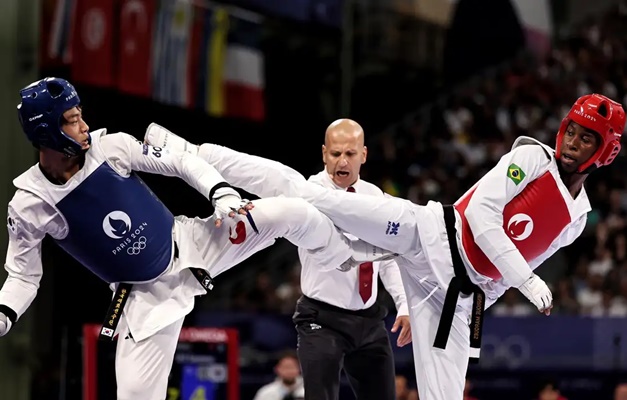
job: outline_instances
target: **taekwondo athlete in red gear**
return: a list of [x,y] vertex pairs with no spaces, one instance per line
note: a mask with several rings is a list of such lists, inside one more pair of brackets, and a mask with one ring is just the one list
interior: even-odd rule
[[[187,153],[175,153],[143,143],[124,133],[107,134],[105,128],[91,132],[84,119],[78,94],[70,82],[57,78],[45,78],[22,89],[18,114],[24,133],[39,151],[39,162],[13,181],[17,190],[8,207],[9,243],[5,267],[9,275],[0,292],[0,336],[5,335],[24,313],[35,298],[42,274],[41,243],[47,233],[68,253],[113,288],[130,287],[118,327],[102,329],[101,336],[113,337],[117,328],[119,338],[116,351],[117,400],[152,400],[165,397],[168,378],[184,317],[193,309],[195,296],[205,294],[211,279],[282,237],[320,257],[320,264],[350,265],[375,259],[355,255],[345,236],[336,229],[328,218],[302,199],[264,199],[251,204],[240,196],[213,167],[198,157]],[[210,200],[215,207],[215,214],[208,219],[175,217],[132,171],[140,171],[180,177]],[[316,252],[321,248],[327,248],[329,240],[334,243],[334,251]],[[196,272],[206,277],[197,280]]]
[[[382,198],[329,190],[308,182],[297,171],[277,162],[245,154],[218,145],[204,144],[195,148],[178,137],[167,137],[168,145],[196,153],[214,166],[234,185],[263,197],[281,194],[302,197],[324,213],[341,229],[375,245],[398,254],[397,259],[410,308],[415,369],[420,397],[431,400],[461,400],[469,357],[478,357],[481,332],[480,318],[484,309],[490,306],[510,287],[518,288],[540,311],[549,314],[552,306],[552,295],[548,285],[532,271],[558,250],[572,243],[584,230],[587,213],[592,210],[583,184],[590,171],[611,164],[621,148],[620,141],[625,125],[625,114],[621,105],[602,95],[590,94],[579,98],[563,120],[557,135],[555,151],[530,137],[518,137],[512,148],[488,173],[452,206],[431,201],[424,207],[399,198]],[[146,136],[145,141],[158,146],[166,138]]]

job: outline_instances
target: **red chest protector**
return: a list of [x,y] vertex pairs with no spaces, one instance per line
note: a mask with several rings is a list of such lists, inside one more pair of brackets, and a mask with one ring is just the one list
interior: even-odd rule
[[[545,252],[553,242],[570,223],[571,219],[568,207],[553,175],[548,170],[544,175],[528,184],[525,189],[509,202],[503,210],[503,227],[506,233],[528,263]],[[454,206],[462,218],[462,245],[471,264],[477,272],[492,279],[497,280],[501,278],[500,273],[475,242],[474,237],[464,214],[470,200],[474,193],[474,189],[459,200]]]

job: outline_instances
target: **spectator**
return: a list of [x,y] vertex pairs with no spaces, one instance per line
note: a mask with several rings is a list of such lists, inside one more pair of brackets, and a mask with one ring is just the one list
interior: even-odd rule
[[555,381],[551,380],[547,380],[541,383],[538,393],[537,400],[569,400],[565,397],[561,396],[560,392]]
[[627,383],[621,383],[616,386],[614,394],[614,400],[627,400]]
[[299,362],[295,352],[290,351],[282,355],[274,369],[276,376],[275,381],[260,388],[256,394],[253,400],[304,400],[304,388],[300,371]]

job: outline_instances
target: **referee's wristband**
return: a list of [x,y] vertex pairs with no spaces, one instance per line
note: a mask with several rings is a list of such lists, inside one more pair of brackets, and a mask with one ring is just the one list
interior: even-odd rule
[[0,304],[0,313],[2,313],[6,315],[8,319],[13,323],[14,325],[17,319],[17,314],[14,310],[7,306],[2,304]]

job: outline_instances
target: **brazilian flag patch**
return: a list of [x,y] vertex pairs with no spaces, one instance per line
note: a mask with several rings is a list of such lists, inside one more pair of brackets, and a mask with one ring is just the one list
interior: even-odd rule
[[525,177],[526,176],[524,172],[520,167],[515,164],[511,164],[508,168],[507,175],[508,179],[509,177],[517,186]]

